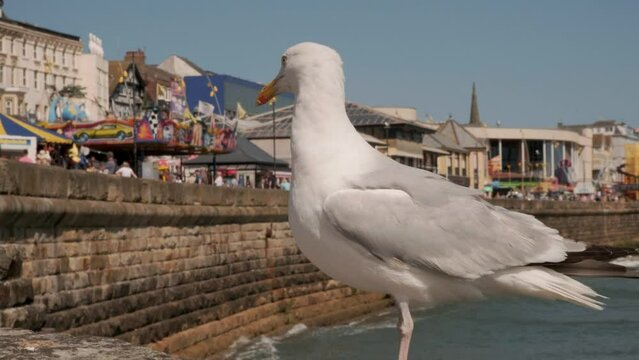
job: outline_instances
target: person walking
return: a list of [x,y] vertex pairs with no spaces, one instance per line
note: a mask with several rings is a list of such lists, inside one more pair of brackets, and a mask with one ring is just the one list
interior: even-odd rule
[[108,152],[107,155],[107,161],[105,165],[105,170],[106,170],[108,174],[115,174],[117,167],[117,165],[112,152]]
[[129,178],[134,177],[132,178],[137,178],[137,176],[133,170],[130,167],[129,163],[125,161],[122,165],[115,173],[116,175]]

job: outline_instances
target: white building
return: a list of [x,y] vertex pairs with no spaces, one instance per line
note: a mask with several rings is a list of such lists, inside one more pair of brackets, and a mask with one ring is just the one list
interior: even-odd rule
[[501,176],[508,177],[518,176],[523,179],[533,177],[538,179],[551,177],[555,175],[557,169],[566,165],[568,160],[574,176],[573,181],[589,183],[592,181],[592,132],[587,128],[580,133],[559,129],[535,129],[515,128],[481,127],[465,126],[467,130],[476,138],[484,142],[488,151],[489,165],[489,172],[493,178]]
[[0,110],[8,114],[25,116],[42,120],[46,119],[49,109],[50,98],[53,93],[67,85],[75,85],[79,83],[80,75],[78,67],[79,63],[78,59],[82,52],[82,44],[79,37],[43,28],[7,18],[0,10]]
[[78,67],[81,76],[79,85],[85,87],[85,109],[88,116],[88,120],[93,121],[104,119],[109,108],[109,95],[108,91],[109,85],[109,65],[108,61],[104,59],[104,52],[102,46],[102,40],[93,34],[89,34],[88,46],[89,48],[89,53],[80,55]]
[[559,123],[557,128],[580,132],[586,129],[591,129],[593,136],[593,177],[599,181],[604,183],[615,182],[622,182],[624,176],[616,171],[617,167],[625,163],[625,144],[639,144],[639,137],[633,128],[629,126],[624,122],[615,120],[600,120],[591,124],[573,125],[566,125]]

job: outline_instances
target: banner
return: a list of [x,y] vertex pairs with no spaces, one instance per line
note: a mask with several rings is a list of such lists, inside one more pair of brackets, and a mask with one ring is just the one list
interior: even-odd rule
[[201,115],[202,116],[208,116],[213,115],[215,107],[211,104],[206,102],[200,101],[198,101],[198,111]]
[[171,94],[171,89],[163,85],[159,84],[157,84],[157,100],[160,101],[171,102],[172,99]]
[[170,91],[171,101],[171,106],[170,106],[172,117],[181,119],[187,106],[185,93],[185,88],[184,83],[180,79],[176,79],[171,81],[171,87]]

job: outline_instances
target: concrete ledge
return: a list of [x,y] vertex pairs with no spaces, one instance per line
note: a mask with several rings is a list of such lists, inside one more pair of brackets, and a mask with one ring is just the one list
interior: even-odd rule
[[90,337],[74,337],[66,334],[54,333],[36,333],[26,330],[4,329],[0,327],[0,359],[24,360],[41,359],[90,359],[113,360],[128,359],[167,360],[172,359],[171,356],[145,347],[135,346],[120,340],[110,338]]
[[237,188],[221,188],[205,185],[168,183],[152,180],[121,177],[75,170],[68,170],[56,167],[25,164],[10,160],[0,159],[0,195],[12,195],[58,199],[90,200],[99,201],[153,204],[230,206],[246,206],[287,207],[288,192],[276,190],[261,190]]
[[639,213],[639,202],[590,202],[568,201],[529,201],[509,199],[491,199],[490,202],[495,205],[509,209],[535,215],[540,214],[544,214],[556,216],[567,215],[582,215],[609,214],[630,214]]
[[235,223],[242,224],[254,222],[282,222],[287,221],[287,206],[223,206],[171,205],[147,204],[84,200],[71,200],[8,195],[0,197],[0,227],[42,228],[55,226],[81,228],[90,227],[136,227],[159,226],[180,226],[213,225]]

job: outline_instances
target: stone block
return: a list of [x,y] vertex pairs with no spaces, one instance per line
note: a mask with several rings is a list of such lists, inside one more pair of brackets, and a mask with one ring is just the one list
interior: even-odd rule
[[45,320],[45,315],[46,309],[41,305],[25,305],[27,306],[16,307],[0,310],[0,326],[12,328],[21,328],[34,330],[38,330],[43,327]]

